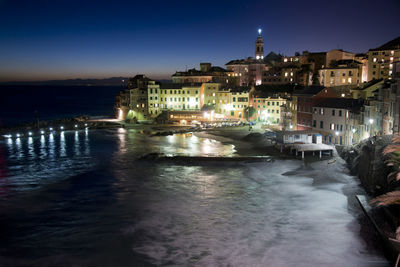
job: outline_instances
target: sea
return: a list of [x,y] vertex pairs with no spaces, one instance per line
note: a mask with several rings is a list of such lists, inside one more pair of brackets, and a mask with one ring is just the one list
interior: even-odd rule
[[[339,158],[319,160],[308,158],[304,160],[271,158],[270,162],[192,162],[176,161],[160,162],[141,158],[149,153],[184,156],[229,157],[240,156],[234,142],[222,141],[210,134],[189,133],[166,136],[149,136],[136,129],[88,129],[69,131],[58,131],[35,137],[11,138],[0,142],[0,266],[219,266],[355,266],[391,266],[383,254],[379,240],[357,204],[354,195],[365,194],[356,177],[350,175],[344,161]],[[54,88],[45,90],[21,88],[27,95],[13,95],[9,100],[21,108],[20,118],[29,118],[28,110],[39,109],[44,118],[56,118],[86,111],[94,115],[105,115],[112,110],[113,98],[117,88],[90,88],[83,93],[72,89],[69,94],[67,88]],[[18,121],[18,116],[11,115],[2,121]],[[47,104],[44,108],[30,101]],[[74,113],[72,106],[83,107]],[[55,101],[49,105],[44,99]]]
[[39,85],[0,85],[0,127],[13,126],[33,122],[37,120],[50,120],[62,118],[70,118],[84,115],[113,117],[116,95],[125,87],[115,86],[61,86]]

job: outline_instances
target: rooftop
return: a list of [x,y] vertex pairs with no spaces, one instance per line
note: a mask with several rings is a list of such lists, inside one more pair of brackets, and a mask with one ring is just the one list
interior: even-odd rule
[[348,98],[327,98],[314,105],[316,107],[334,108],[343,109],[358,109],[361,107],[361,103],[358,99]]
[[280,62],[282,57],[282,56],[275,53],[271,51],[271,52],[266,55],[263,59],[254,59],[256,58],[249,57],[246,59],[240,59],[232,60],[225,64],[226,65],[239,65],[244,64],[242,65],[255,64],[267,64],[274,65],[275,62]]
[[160,85],[160,89],[182,89],[184,87],[201,87],[202,84],[200,83],[161,83]]
[[315,86],[310,86],[300,91],[294,93],[294,95],[315,95],[322,91],[325,87],[324,86],[320,86],[314,85]]
[[214,76],[217,74],[229,72],[232,72],[230,71],[218,66],[212,66],[206,71],[196,70],[195,68],[187,70],[188,71],[178,71],[174,74],[171,76]]

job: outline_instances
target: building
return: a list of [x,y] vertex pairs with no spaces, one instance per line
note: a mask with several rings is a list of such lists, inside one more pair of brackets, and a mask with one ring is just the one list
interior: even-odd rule
[[185,71],[179,71],[172,75],[172,83],[201,83],[214,82],[230,84],[237,85],[239,81],[239,78],[234,76],[233,72],[217,66],[212,66],[211,63],[200,63],[200,70],[192,69]]
[[259,85],[262,83],[262,79],[263,73],[268,67],[273,66],[277,62],[281,62],[281,56],[271,52],[266,56],[264,56],[264,44],[263,39],[261,33],[259,29],[257,38],[255,44],[255,58],[249,57],[246,59],[242,59],[232,60],[225,64],[229,71],[233,72],[233,76],[239,78],[239,85],[242,86]]
[[384,82],[385,81],[381,79],[379,80],[373,80],[367,83],[363,84],[362,83],[359,87],[351,88],[350,91],[352,98],[357,99],[362,99],[366,100],[374,96],[374,91],[378,90],[383,84]]
[[[168,121],[175,121],[179,118],[182,121],[188,122],[187,118],[191,118],[198,121],[198,114],[203,112],[206,120],[246,120],[245,111],[249,104],[250,87],[232,87],[225,84],[209,82],[210,83],[158,83],[142,76],[135,76],[129,88],[118,95],[116,105],[119,119],[125,119],[137,121],[144,120]],[[133,83],[134,79],[140,80],[142,81]],[[171,115],[176,117],[172,120]],[[147,82],[142,82],[143,78]]]
[[[288,56],[282,57],[282,61],[280,67],[284,68],[285,64],[294,65],[298,67],[298,73],[295,74],[295,70],[293,80],[292,82],[306,86],[317,84],[318,80],[318,71],[326,65],[326,52],[315,52],[303,51],[302,55],[296,51],[295,56],[286,57]],[[281,73],[285,73],[285,71]]]
[[281,107],[281,120],[282,129],[285,130],[297,130],[297,97],[293,97],[291,96],[286,99],[286,103],[282,106]]
[[277,95],[266,97],[261,97],[257,96],[251,97],[249,105],[255,109],[255,112],[251,119],[268,124],[276,125],[281,123],[281,106],[284,106],[286,104],[286,100]]
[[117,103],[117,117],[121,119],[126,119],[139,121],[140,120],[151,120],[148,109],[148,104],[147,97],[148,99],[147,88],[148,84],[154,84],[155,82],[148,78],[144,75],[137,75],[134,77],[129,79],[127,89],[119,94],[119,103]]
[[315,104],[313,108],[313,120],[312,129],[319,132],[323,137],[323,141],[326,143],[331,143],[341,145],[350,145],[360,140],[357,136],[358,128],[357,128],[359,119],[358,119],[360,112],[361,104],[358,100],[349,98],[326,98]]
[[229,117],[234,118],[241,120],[245,120],[246,109],[247,109],[249,105],[250,93],[254,88],[253,86],[252,88],[243,86],[242,87],[238,87],[230,88],[229,89],[231,93],[230,95],[231,99],[230,102],[231,104]]
[[200,111],[202,106],[201,101],[201,97],[202,83],[192,83],[188,84],[178,83],[163,83],[159,84],[148,84],[148,103],[149,113],[152,119],[161,114],[162,112],[167,110],[174,111]]
[[324,67],[331,67],[331,65],[335,65],[335,62],[342,60],[355,60],[355,54],[350,52],[344,51],[341,49],[335,49],[326,53],[326,58],[325,63],[326,61],[326,66]]
[[331,67],[325,67],[319,70],[319,80],[321,85],[326,87],[343,86],[348,86],[352,87],[359,86],[361,82],[362,72],[362,64],[352,59],[348,60],[331,61],[334,63],[329,66]]
[[394,114],[393,125],[393,133],[396,134],[400,134],[400,61],[393,63],[393,71],[392,76],[393,82],[391,88],[392,86],[392,92],[396,95],[393,116]]
[[396,99],[396,90],[393,90],[394,88],[390,82],[388,82],[381,86],[379,90],[379,98],[382,102],[382,120],[381,133],[384,135],[389,135],[393,134],[394,122],[395,116],[394,111],[395,113]]
[[393,63],[400,60],[400,37],[397,38],[386,43],[379,47],[372,49],[368,50],[368,81],[375,79],[391,79],[393,70]]
[[277,131],[276,134],[276,139],[277,143],[284,144],[310,144],[314,143],[317,144],[321,144],[320,135],[318,132],[307,130],[303,130],[305,131]]
[[312,114],[313,106],[324,98],[334,98],[338,97],[338,92],[332,88],[327,88],[319,86],[311,86],[301,91],[294,93],[292,98],[296,98],[297,106],[297,130],[312,130]]
[[302,85],[307,86],[312,84],[312,78],[313,74],[308,63],[303,65],[292,63],[279,63],[272,67],[266,69],[263,73],[263,77],[262,84],[298,84]]
[[257,60],[264,59],[264,44],[263,39],[261,35],[261,29],[259,29],[257,39],[255,45],[255,59]]

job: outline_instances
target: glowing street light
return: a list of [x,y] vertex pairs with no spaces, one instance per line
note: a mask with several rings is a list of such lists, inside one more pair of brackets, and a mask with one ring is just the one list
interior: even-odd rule
[[53,131],[53,128],[51,127],[48,129],[51,131]]
[[43,136],[44,132],[42,129],[40,132]]
[[17,132],[16,137],[19,138],[20,136],[19,132],[18,134]]
[[339,134],[338,130],[337,132],[336,130],[335,135],[338,136]]
[[75,124],[74,127],[77,128],[79,126]]
[[61,126],[60,129],[63,130],[64,130],[64,126]]
[[258,30],[258,34],[261,35],[262,30],[259,28]]
[[355,127],[354,129],[353,127],[352,132],[355,133],[356,131]]
[[31,136],[32,136],[32,132],[29,132],[28,135]]
[[369,124],[373,124],[374,121],[371,117],[369,120]]

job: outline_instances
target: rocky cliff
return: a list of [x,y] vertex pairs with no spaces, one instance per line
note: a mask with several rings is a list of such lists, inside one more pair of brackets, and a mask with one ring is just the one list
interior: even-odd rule
[[392,136],[374,136],[352,147],[339,149],[340,154],[346,161],[349,165],[350,170],[352,174],[358,176],[363,186],[368,193],[375,196],[394,190],[393,185],[388,183],[387,176],[391,171],[391,167],[386,166],[385,161],[388,158],[382,154],[384,148],[391,143]]

